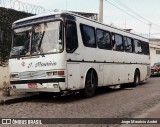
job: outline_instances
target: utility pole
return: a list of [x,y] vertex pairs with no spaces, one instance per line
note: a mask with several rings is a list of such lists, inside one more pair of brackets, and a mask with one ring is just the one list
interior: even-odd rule
[[149,23],[149,39],[150,37],[151,29],[152,23]]
[[99,0],[99,22],[103,22],[103,0]]
[[126,18],[125,20],[125,28],[126,30],[127,23],[126,22]]
[[67,0],[66,1],[66,10],[67,12],[67,8],[68,4],[67,6]]

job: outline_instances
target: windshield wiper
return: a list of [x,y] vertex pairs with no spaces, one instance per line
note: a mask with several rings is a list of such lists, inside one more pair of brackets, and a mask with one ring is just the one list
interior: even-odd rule
[[40,41],[38,48],[40,52],[40,55],[43,57],[45,57],[43,50],[41,47],[42,42],[45,32],[46,31],[43,31]]
[[44,57],[45,57],[42,47],[41,49],[40,47],[39,51],[41,56]]

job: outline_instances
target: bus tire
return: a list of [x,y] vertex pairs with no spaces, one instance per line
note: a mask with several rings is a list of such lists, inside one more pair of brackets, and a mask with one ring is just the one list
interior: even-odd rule
[[140,74],[139,70],[136,70],[134,76],[133,88],[134,87],[139,86],[140,82]]
[[41,98],[52,98],[53,97],[53,93],[51,92],[39,92],[40,99]]
[[85,87],[82,91],[83,96],[87,98],[94,96],[96,91],[97,83],[98,83],[97,76],[93,70],[92,70],[88,72],[86,76],[85,85]]

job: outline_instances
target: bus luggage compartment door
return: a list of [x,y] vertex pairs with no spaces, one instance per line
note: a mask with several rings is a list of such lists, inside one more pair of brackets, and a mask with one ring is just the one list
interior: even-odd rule
[[71,90],[76,90],[80,89],[80,65],[78,64],[73,63],[75,64],[67,64],[67,73],[68,71],[67,76],[68,74],[67,78],[68,82],[67,83],[68,85],[68,89]]

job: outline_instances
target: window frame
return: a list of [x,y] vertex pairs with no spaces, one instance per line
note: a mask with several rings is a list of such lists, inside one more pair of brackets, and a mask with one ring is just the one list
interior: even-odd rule
[[160,50],[159,49],[155,49],[156,51],[156,55],[160,55]]
[[[123,37],[124,45],[124,51],[128,53],[134,53],[134,42],[133,38],[126,36]],[[131,39],[132,52],[126,51],[125,41],[125,37],[127,40],[127,38]]]
[[[112,50],[116,51],[123,52],[125,51],[124,46],[124,36],[118,33],[113,33],[113,31],[111,36],[112,44]],[[115,35],[118,35],[122,37],[122,42],[123,50],[120,50],[114,49],[114,45],[116,44],[115,39]],[[114,39],[113,41],[113,37],[114,35]]]
[[[14,46],[14,30],[17,29],[25,27],[32,26],[32,33],[33,31],[33,26],[36,25],[44,23],[48,23],[53,22],[60,21],[62,26],[61,25],[62,29],[61,27],[62,33],[62,47],[63,45],[61,52],[55,52],[47,53],[43,53],[44,55],[53,54],[58,54],[63,53],[64,49],[64,21],[61,19],[51,19],[53,20],[48,20],[44,21],[34,22],[33,24],[31,23],[28,24],[15,27],[12,28],[12,45],[11,50]],[[30,48],[31,52],[30,50],[32,56],[36,56],[39,54],[33,54],[31,49]],[[30,55],[20,55],[20,57],[27,57]],[[10,58],[15,58],[18,56],[14,57],[16,56],[10,56]],[[34,39],[32,37],[31,37],[31,39]],[[33,36],[33,32],[32,35],[31,36]],[[31,41],[32,44],[32,40],[31,40]]]
[[[134,53],[137,54],[143,54],[142,51],[142,41],[138,39],[134,38],[133,40],[134,44]],[[141,46],[141,52],[136,52],[135,41],[139,41]]]
[[[100,49],[108,50],[112,50],[112,39],[111,32],[103,29],[97,28],[96,29],[96,39],[97,47]],[[98,44],[98,40],[97,33],[98,29],[100,31],[105,31],[103,32],[109,33],[110,41],[110,47],[108,48],[100,48]]]
[[[85,47],[93,48],[97,48],[96,35],[96,31],[95,27],[84,24],[80,23],[80,31],[83,44]],[[94,43],[95,41],[94,46],[85,45],[87,44],[84,42],[84,37],[83,28],[82,27],[84,26],[89,27],[94,30]]]
[[[146,55],[150,55],[149,44],[148,42],[142,41],[141,41],[142,53],[142,54]],[[148,49],[147,48],[148,52],[147,53],[143,52],[143,44],[147,44],[147,47]]]

